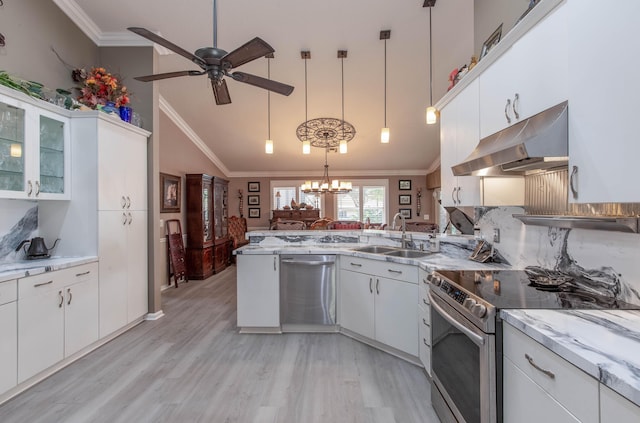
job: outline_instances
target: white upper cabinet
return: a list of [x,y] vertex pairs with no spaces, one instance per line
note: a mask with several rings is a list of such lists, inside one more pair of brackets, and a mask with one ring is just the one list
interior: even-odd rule
[[567,61],[568,43],[568,13],[566,5],[561,5],[539,22],[516,42],[480,76],[480,137],[483,138],[568,99],[567,82],[569,78]]
[[68,112],[61,109],[62,115],[49,110],[57,107],[29,98],[17,92],[12,97],[12,90],[0,89],[0,198],[25,199],[70,199],[70,132]]
[[632,0],[617,1],[613,7],[603,7],[603,3],[593,0],[570,1],[571,12],[569,20],[569,119],[569,174],[576,168],[573,179],[575,195],[569,194],[569,201],[579,203],[624,202],[640,202],[640,189],[629,172],[636,168],[640,152],[637,125],[638,114],[637,99],[640,92],[640,80],[637,74],[640,46],[640,39],[637,34],[637,25],[640,14],[640,2]]

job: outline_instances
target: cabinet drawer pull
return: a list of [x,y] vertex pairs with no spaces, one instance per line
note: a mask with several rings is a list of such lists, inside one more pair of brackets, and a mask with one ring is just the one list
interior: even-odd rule
[[79,273],[74,276],[78,277],[83,276],[91,273],[89,272],[91,271],[84,271],[86,272]]
[[68,298],[67,305],[70,305],[72,300],[72,297],[71,288],[68,288],[67,290]]
[[358,263],[356,263],[350,262],[350,264],[351,266],[362,267],[362,264]]
[[552,372],[548,370],[543,369],[537,365],[534,361],[532,357],[525,353],[525,358],[528,360],[529,364],[537,370],[546,375],[551,379],[555,379],[555,374]]
[[388,269],[388,272],[399,274],[402,274],[403,272],[398,270],[392,269]]
[[53,280],[49,280],[49,281],[41,283],[38,283],[33,285],[34,287],[38,287],[50,284],[54,283],[53,282]]
[[505,117],[509,125],[511,122],[511,118],[509,115],[509,109],[511,104],[511,100],[509,99],[507,99],[507,100],[504,111]]
[[59,308],[62,308],[64,303],[64,299],[63,292],[61,289],[58,294],[59,298],[59,305],[58,303]]
[[516,92],[514,98],[513,102],[512,109],[514,113],[515,118],[518,119],[520,118],[520,114],[518,112],[519,98],[519,94],[517,93]]

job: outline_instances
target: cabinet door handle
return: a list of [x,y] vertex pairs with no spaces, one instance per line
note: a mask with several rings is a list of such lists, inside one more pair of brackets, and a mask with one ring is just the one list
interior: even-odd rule
[[91,271],[84,271],[86,272],[79,273],[74,276],[78,277],[83,276],[91,273],[89,272]]
[[125,213],[123,211],[122,216],[122,224],[123,226],[126,225],[127,221],[127,217]]
[[362,264],[358,263],[356,263],[350,262],[350,265],[353,266],[358,267],[362,267]]
[[519,99],[519,95],[520,94],[516,93],[515,94],[512,106],[513,111],[516,119],[519,120],[520,116],[519,112],[518,111]]
[[35,192],[35,196],[38,196],[40,192],[40,183],[39,181],[35,181],[35,186],[36,188]]
[[369,285],[371,295],[373,293],[373,289],[372,284],[373,278],[370,278]]
[[426,320],[426,319],[423,318],[422,320],[424,325],[427,326],[428,326],[428,324]]
[[423,340],[424,345],[429,346],[429,345],[424,337]]
[[278,270],[276,268],[276,258],[274,255],[273,264],[273,269],[274,271]]
[[121,196],[121,208],[125,208],[126,204],[126,200],[125,196]]
[[555,379],[555,375],[552,371],[546,370],[538,366],[534,361],[532,357],[525,353],[525,357],[529,363],[534,368],[547,376],[552,379]]
[[28,184],[28,188],[27,192],[28,196],[32,196],[31,195],[33,191],[33,185],[31,181],[29,179]]
[[128,214],[128,225],[131,225],[132,221],[132,216],[130,212]]
[[572,170],[570,177],[570,189],[572,193],[573,198],[577,200],[578,194],[578,192],[574,184],[578,171],[578,167],[573,165]]
[[429,305],[429,302],[425,301],[427,300],[423,298],[423,302],[425,305]]
[[380,292],[379,289],[379,280],[380,279],[376,278],[376,293],[378,296]]
[[456,204],[455,194],[456,190],[456,188],[455,186],[452,190],[452,194],[451,195],[453,204]]
[[49,281],[41,283],[34,284],[34,287],[38,287],[50,284],[54,283],[53,282],[53,280],[49,280]]
[[126,208],[129,209],[131,205],[131,201],[129,196],[127,196],[126,199]]
[[461,205],[460,194],[459,196],[461,189],[461,187],[458,187],[456,194],[457,200],[457,204]]
[[511,122],[511,118],[509,115],[509,109],[511,105],[511,101],[512,100],[508,99],[507,100],[504,111],[505,117],[509,125]]
[[71,288],[68,288],[67,290],[68,298],[67,305],[70,305],[72,300],[72,297]]
[[397,274],[402,274],[402,271],[397,270],[393,269],[388,269],[388,273],[389,272]]
[[63,292],[61,289],[58,294],[59,298],[59,305],[58,303],[59,308],[62,308],[64,303],[64,299]]

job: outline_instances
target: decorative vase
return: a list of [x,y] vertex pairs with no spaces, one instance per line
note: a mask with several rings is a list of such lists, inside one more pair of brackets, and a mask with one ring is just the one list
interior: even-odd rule
[[127,106],[120,106],[119,109],[119,113],[121,120],[122,120],[128,123],[131,123],[132,117],[132,108]]
[[117,110],[115,106],[115,102],[109,101],[107,101],[105,105],[102,108],[103,111],[107,113],[113,113],[117,112]]

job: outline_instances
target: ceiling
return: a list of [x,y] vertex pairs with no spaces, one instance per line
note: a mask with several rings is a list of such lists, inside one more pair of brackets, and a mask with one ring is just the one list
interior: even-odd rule
[[[348,56],[344,61],[344,119],[354,125],[357,132],[346,155],[329,154],[330,173],[347,176],[425,173],[436,165],[439,157],[439,125],[426,126],[423,112],[429,103],[429,13],[422,0],[322,0],[218,0],[218,47],[230,51],[258,35],[275,49],[275,58],[271,60],[271,78],[296,87],[289,97],[271,93],[271,137],[274,141],[275,154],[264,154],[264,141],[268,136],[267,91],[226,78],[233,104],[216,106],[207,76],[173,78],[157,82],[163,102],[161,109],[172,113],[161,113],[161,128],[165,119],[173,120],[195,139],[200,138],[217,160],[226,176],[296,176],[314,171],[321,174],[325,150],[313,148],[311,155],[303,156],[295,130],[305,119],[305,72],[300,50],[311,50],[311,58],[307,63],[307,114],[309,119],[320,117],[341,118],[341,60],[337,58],[337,50],[348,50]],[[99,45],[148,45],[147,41],[125,29],[131,25],[147,28],[189,51],[213,44],[213,0],[193,0],[183,3],[154,0],[113,0],[106,2],[91,0],[53,0]],[[380,130],[384,125],[384,41],[379,39],[380,30],[391,29],[391,37],[387,42],[387,123],[391,132],[391,144],[380,144]],[[157,73],[199,68],[188,60],[175,54],[159,55]],[[242,66],[237,70],[267,77],[267,59],[261,58]],[[431,12],[436,14],[439,2]]]

